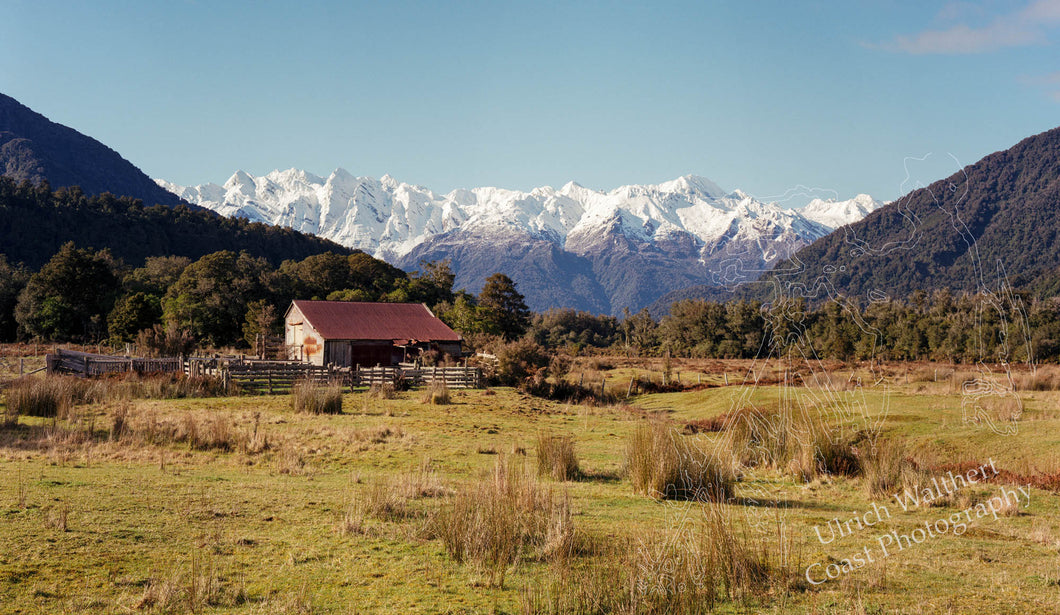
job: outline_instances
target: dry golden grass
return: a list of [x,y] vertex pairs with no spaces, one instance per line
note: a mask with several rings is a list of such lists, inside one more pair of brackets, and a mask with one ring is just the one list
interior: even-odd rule
[[540,431],[537,442],[537,451],[538,473],[542,476],[550,476],[553,480],[562,481],[574,480],[580,476],[580,471],[574,444],[573,436],[563,436]]
[[450,392],[444,381],[437,381],[432,383],[424,392],[420,400],[421,403],[435,405],[449,405],[451,402]]
[[610,547],[588,566],[554,568],[547,582],[526,589],[521,593],[520,612],[530,614],[579,614],[610,613],[689,614],[712,613],[725,601],[745,610],[764,600],[773,601],[802,587],[800,562],[789,530],[779,521],[774,532],[756,533],[750,530],[726,504],[708,503],[681,512],[670,527],[650,531],[638,537],[609,543]]
[[342,387],[338,385],[323,385],[313,382],[303,381],[295,384],[291,392],[291,409],[297,413],[320,414],[341,414],[343,400]]
[[625,471],[632,484],[634,491],[658,499],[723,501],[732,496],[735,479],[734,464],[726,449],[705,446],[695,438],[683,436],[669,425],[659,422],[652,422],[639,425],[627,441],[625,460]]
[[469,563],[485,575],[488,586],[502,587],[508,570],[525,559],[566,558],[571,553],[574,534],[569,501],[539,484],[524,462],[519,457],[499,457],[487,475],[464,486],[448,503],[438,510],[431,528],[431,534],[440,538],[449,556],[458,563]]
[[898,442],[882,439],[860,449],[860,461],[864,476],[864,487],[869,496],[873,498],[889,498],[895,493],[905,490],[915,490],[929,478],[905,446]]

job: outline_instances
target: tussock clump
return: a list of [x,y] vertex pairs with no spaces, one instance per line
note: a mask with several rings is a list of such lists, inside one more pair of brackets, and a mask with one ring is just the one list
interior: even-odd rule
[[777,409],[748,406],[727,414],[724,428],[726,432],[726,440],[735,457],[743,465],[749,467],[770,467],[784,470],[799,452],[800,440],[790,413],[781,412]]
[[538,475],[543,476],[549,476],[558,481],[574,480],[581,475],[572,436],[561,436],[545,432],[541,432],[538,437],[537,448]]
[[421,403],[435,405],[449,405],[451,402],[450,392],[444,381],[434,381],[425,392],[421,399]]
[[390,382],[384,382],[382,383],[372,384],[369,388],[366,394],[369,398],[380,399],[392,399],[396,397],[397,390],[394,384]]
[[635,491],[659,499],[698,500],[724,501],[732,496],[735,477],[733,461],[724,450],[705,450],[695,438],[684,436],[662,423],[640,425],[629,439],[626,450],[626,470]]
[[6,390],[5,395],[9,412],[15,415],[68,418],[71,411],[77,405],[92,403],[118,403],[134,399],[174,399],[196,397],[209,397],[224,394],[218,381],[206,378],[191,378],[180,375],[141,377],[134,376],[91,379],[66,376],[49,376],[41,378],[25,378],[11,384]]
[[472,564],[486,575],[490,586],[502,586],[508,569],[525,559],[550,559],[569,555],[574,534],[569,505],[565,497],[560,497],[540,485],[521,459],[500,457],[488,475],[465,486],[435,515],[431,533],[442,540],[447,552],[456,562]]
[[863,473],[866,491],[872,498],[887,498],[902,490],[914,490],[929,479],[921,466],[903,446],[890,440],[879,440],[872,445],[863,446],[859,451],[859,460]]
[[431,459],[425,459],[413,470],[399,475],[378,477],[361,490],[353,493],[343,515],[339,531],[344,534],[362,534],[368,532],[367,519],[373,519],[386,522],[395,522],[417,517],[423,517],[425,513],[414,509],[409,503],[417,499],[440,497],[450,495],[450,491],[442,482],[432,467]]
[[244,604],[248,601],[249,596],[241,578],[237,582],[233,582],[220,574],[212,559],[194,553],[189,564],[177,566],[167,575],[148,580],[136,610],[161,613],[198,612],[215,607],[232,607]]
[[260,428],[260,417],[256,416],[252,429],[238,427],[230,414],[222,412],[208,413],[185,413],[181,415],[161,416],[154,410],[136,410],[128,402],[116,405],[110,414],[111,424],[109,435],[110,440],[130,444],[141,445],[167,446],[175,444],[185,444],[193,450],[237,451],[249,454],[261,452],[270,448],[268,437]]
[[182,374],[171,374],[128,379],[114,383],[115,394],[121,396],[124,388],[129,398],[138,399],[177,399],[218,397],[226,394],[220,380],[216,378],[186,376]]
[[90,382],[72,377],[50,376],[42,378],[26,378],[10,383],[5,392],[6,404],[9,411],[15,415],[65,418],[76,404],[89,402]]
[[734,457],[747,467],[769,467],[790,473],[800,480],[807,481],[822,475],[856,476],[861,474],[861,464],[857,448],[866,439],[866,434],[828,425],[818,418],[805,413],[797,415],[789,411],[752,407],[747,407],[725,415],[724,429],[727,443]]
[[1039,366],[1034,372],[1013,374],[1011,377],[1014,389],[1018,391],[1053,391],[1060,390],[1060,371],[1055,367]]
[[528,614],[582,614],[611,613],[684,614],[713,613],[724,601],[747,607],[800,587],[800,566],[785,525],[778,523],[776,532],[755,533],[724,505],[711,503],[700,509],[702,514],[685,517],[674,527],[649,532],[634,539],[621,541],[600,561],[588,566],[560,570],[547,581],[525,589],[520,597],[521,611]]
[[862,463],[857,448],[864,438],[862,433],[849,434],[841,430],[830,430],[819,424],[812,424],[807,431],[802,434],[796,454],[789,463],[788,469],[798,478],[804,481],[808,481],[818,476],[858,476],[862,474]]
[[362,492],[359,498],[355,501],[354,508],[358,510],[362,516],[371,517],[383,521],[400,521],[411,515],[407,505],[407,499],[399,490],[395,489],[392,481],[382,479],[373,481]]
[[291,407],[296,413],[319,414],[342,414],[342,388],[337,385],[322,385],[312,382],[304,381],[298,383],[292,388],[291,397]]

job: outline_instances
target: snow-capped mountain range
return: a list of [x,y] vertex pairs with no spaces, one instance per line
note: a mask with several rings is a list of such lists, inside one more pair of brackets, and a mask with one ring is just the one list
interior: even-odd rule
[[258,178],[239,170],[222,186],[210,183],[188,188],[157,179],[158,184],[188,201],[229,216],[285,226],[327,238],[410,269],[422,259],[450,258],[459,286],[476,291],[491,272],[502,271],[515,279],[533,309],[568,307],[613,313],[644,307],[667,292],[687,286],[718,283],[733,278],[725,270],[758,271],[841,226],[858,220],[884,204],[864,194],[845,201],[816,199],[799,209],[785,209],[774,203],[764,203],[740,191],[727,192],[708,179],[690,175],[656,185],[628,185],[604,193],[570,182],[560,188],[542,187],[525,192],[488,187],[456,190],[444,195],[385,176],[381,178],[357,177],[340,168],[324,178],[299,170],[275,171]]

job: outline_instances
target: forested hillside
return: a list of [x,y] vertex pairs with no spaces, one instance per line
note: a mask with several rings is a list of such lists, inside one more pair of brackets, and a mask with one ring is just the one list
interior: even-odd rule
[[[1049,284],[1034,284],[1035,280],[1060,266],[1060,127],[1026,139],[1009,149],[990,155],[948,177],[909,194],[799,251],[794,258],[780,263],[764,279],[792,289],[804,289],[816,299],[825,299],[830,294],[903,298],[918,290],[946,289],[973,292],[997,288],[999,272],[1016,284],[1047,288]],[[759,298],[764,298],[773,285],[756,285]]]
[[274,265],[288,259],[301,259],[313,254],[328,252],[351,254],[351,250],[327,240],[297,232],[288,228],[248,222],[244,219],[224,218],[206,210],[194,211],[187,207],[144,206],[139,199],[109,195],[87,196],[78,188],[52,190],[47,182],[36,185],[0,176],[0,252],[12,263],[22,263],[33,269],[39,268],[67,242],[73,241],[79,246],[109,250],[113,256],[138,266],[151,256],[180,256],[194,259],[219,250],[245,251]]
[[156,185],[147,175],[117,152],[98,141],[71,128],[54,122],[6,95],[0,93],[0,174],[20,181],[25,180],[36,184],[46,180],[54,187],[80,186],[85,193],[92,195],[107,192],[139,198],[149,205],[160,204],[174,206],[185,202],[181,199]]

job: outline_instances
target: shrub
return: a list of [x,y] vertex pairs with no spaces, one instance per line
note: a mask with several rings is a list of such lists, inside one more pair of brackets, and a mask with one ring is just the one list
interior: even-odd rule
[[703,450],[695,439],[681,435],[667,425],[657,422],[639,426],[631,436],[626,449],[626,470],[635,491],[659,499],[724,501],[732,495],[735,478],[733,462],[724,449],[718,448],[709,452]]
[[293,410],[298,413],[319,414],[340,414],[342,410],[342,388],[337,385],[324,386],[310,381],[303,381],[295,384],[291,393],[291,405]]
[[561,481],[573,480],[580,475],[579,465],[576,456],[573,437],[556,435],[545,432],[541,432],[538,437],[537,455],[538,471],[539,476],[551,476],[554,480]]
[[546,349],[530,340],[526,339],[521,339],[502,346],[497,351],[497,376],[501,384],[514,386],[524,383],[530,378],[536,376],[543,376],[550,362],[551,358]]
[[171,357],[190,354],[196,349],[196,342],[190,331],[178,327],[176,323],[172,322],[164,326],[156,323],[151,329],[144,329],[137,334],[136,343],[141,352],[154,357]]

